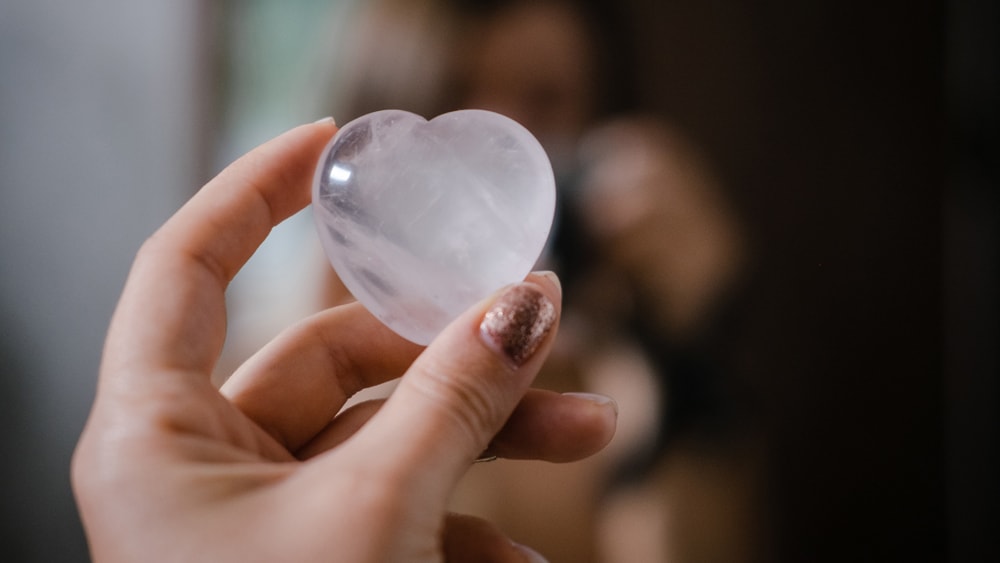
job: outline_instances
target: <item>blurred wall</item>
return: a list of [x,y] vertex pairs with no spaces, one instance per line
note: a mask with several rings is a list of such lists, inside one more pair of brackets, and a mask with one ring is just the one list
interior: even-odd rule
[[96,0],[88,3],[53,0],[0,0],[0,369],[0,453],[0,561],[86,561],[85,544],[70,494],[68,472],[70,455],[92,400],[103,334],[132,257],[139,244],[200,184],[205,175],[205,57],[205,3],[194,0]]

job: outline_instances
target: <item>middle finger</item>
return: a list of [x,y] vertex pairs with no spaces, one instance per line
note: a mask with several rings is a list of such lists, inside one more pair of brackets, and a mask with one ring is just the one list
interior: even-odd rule
[[319,313],[288,329],[244,363],[222,387],[222,392],[239,409],[292,452],[297,451],[331,422],[349,397],[360,390],[396,378],[402,374],[423,349],[392,332],[356,302]]
[[[591,456],[607,445],[613,436],[617,421],[617,406],[612,399],[598,395],[575,393],[560,394],[552,391],[530,388],[491,443],[483,457],[494,456],[510,459],[532,459],[559,463],[575,461]],[[385,400],[372,400],[360,403],[340,414],[300,450],[296,454],[301,460],[313,457],[336,447],[352,435],[373,416]]]

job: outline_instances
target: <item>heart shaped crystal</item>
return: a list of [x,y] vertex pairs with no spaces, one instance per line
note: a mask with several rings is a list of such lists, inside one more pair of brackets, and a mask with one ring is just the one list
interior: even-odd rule
[[483,110],[464,110],[443,114],[430,121],[407,111],[387,110],[367,114],[343,126],[321,155],[313,188],[315,220],[326,255],[349,291],[371,312],[399,335],[419,344],[428,344],[446,325],[466,309],[506,285],[522,280],[531,270],[545,245],[554,215],[555,187],[552,168],[541,145],[525,128],[507,117]]

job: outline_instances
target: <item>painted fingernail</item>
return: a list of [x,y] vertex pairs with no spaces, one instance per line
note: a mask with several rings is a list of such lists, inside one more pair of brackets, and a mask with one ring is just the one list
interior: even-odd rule
[[480,326],[480,332],[485,342],[519,366],[531,357],[554,325],[557,317],[555,307],[549,299],[539,290],[529,284],[520,284],[509,288],[494,304],[486,314]]
[[529,563],[548,563],[548,560],[532,548],[511,541],[512,546],[522,554]]

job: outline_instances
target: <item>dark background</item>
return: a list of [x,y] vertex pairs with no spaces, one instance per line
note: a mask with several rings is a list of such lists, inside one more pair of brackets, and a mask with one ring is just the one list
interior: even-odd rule
[[998,12],[995,2],[682,2],[638,3],[645,101],[691,134],[713,158],[746,224],[752,244],[752,271],[740,297],[741,322],[734,336],[730,372],[755,398],[754,419],[768,452],[765,484],[772,536],[761,558],[785,561],[996,560],[1000,552],[986,521],[997,513],[997,346],[998,172]]
[[760,558],[784,561],[968,561],[1000,559],[996,538],[985,522],[998,520],[997,343],[998,179],[998,70],[998,8],[991,2],[751,2],[711,1],[635,2],[644,103],[680,126],[708,151],[747,226],[752,250],[752,270],[740,296],[741,320],[731,343],[730,374],[754,399],[752,419],[767,452],[765,485],[771,534]]

